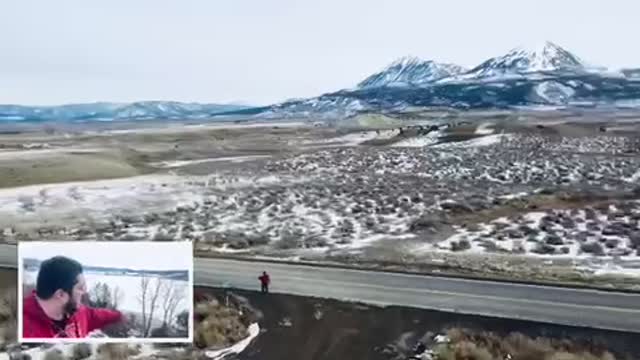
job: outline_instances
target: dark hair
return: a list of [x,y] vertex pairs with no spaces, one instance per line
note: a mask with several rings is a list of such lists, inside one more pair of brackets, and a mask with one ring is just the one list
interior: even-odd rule
[[38,297],[45,300],[51,298],[56,291],[60,289],[70,294],[77,281],[77,277],[83,272],[82,266],[78,261],[62,256],[56,256],[42,262],[38,273],[36,287],[36,293]]

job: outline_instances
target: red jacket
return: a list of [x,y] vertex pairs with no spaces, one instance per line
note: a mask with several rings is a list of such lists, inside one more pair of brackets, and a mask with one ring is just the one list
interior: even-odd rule
[[270,278],[268,274],[264,274],[260,276],[259,279],[261,283],[261,284],[265,285],[269,285],[270,281]]
[[[83,338],[96,329],[100,329],[107,325],[121,321],[122,315],[119,311],[113,310],[93,308],[82,305],[79,305],[78,309],[69,319],[65,328],[66,337],[73,338]],[[57,332],[53,322],[45,313],[37,301],[35,291],[23,300],[23,338],[53,338],[60,337]]]

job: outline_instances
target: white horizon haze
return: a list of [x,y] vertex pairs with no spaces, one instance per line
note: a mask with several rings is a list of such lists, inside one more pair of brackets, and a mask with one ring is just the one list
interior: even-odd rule
[[47,1],[24,0],[3,2],[0,6],[0,104],[45,105],[100,102],[131,102],[148,100],[266,105],[292,98],[304,98],[351,87],[400,57],[413,55],[422,59],[456,64],[470,68],[491,57],[503,55],[512,48],[551,41],[589,63],[614,69],[640,67],[640,49],[633,44],[640,25],[636,18],[640,10],[640,3],[624,0],[571,0],[561,1],[541,0],[535,3],[501,0],[432,0],[351,0],[347,1],[257,0],[220,1],[190,0],[181,1],[155,0],[92,2],[73,0]]
[[193,263],[193,251],[192,244],[186,241],[174,242],[131,242],[76,241],[72,242],[19,242],[20,258],[34,258],[42,261],[52,257],[62,255],[73,259],[81,263],[85,267],[90,266],[126,268],[137,270],[190,270]]

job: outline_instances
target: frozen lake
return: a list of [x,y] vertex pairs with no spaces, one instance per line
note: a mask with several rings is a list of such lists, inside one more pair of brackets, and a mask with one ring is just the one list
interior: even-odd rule
[[[84,275],[87,282],[87,290],[91,290],[96,283],[106,283],[112,289],[117,286],[122,294],[118,307],[120,310],[141,313],[140,292],[141,277],[136,276],[108,275],[89,272],[85,272]],[[178,305],[175,312],[176,315],[182,311],[189,309],[189,291],[188,282],[168,279],[163,280],[178,288],[183,289],[184,295],[180,297],[182,300]],[[37,271],[25,271],[23,274],[25,282],[34,283],[37,277]],[[152,278],[149,288],[155,288],[156,278]],[[156,314],[159,314],[161,307],[157,307]],[[157,302],[162,303],[160,297]]]

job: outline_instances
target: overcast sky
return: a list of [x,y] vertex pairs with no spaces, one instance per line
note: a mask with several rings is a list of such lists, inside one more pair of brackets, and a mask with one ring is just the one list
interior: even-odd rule
[[20,0],[0,2],[0,103],[43,104],[102,101],[171,100],[205,102],[237,102],[266,104],[296,97],[305,97],[350,87],[400,56],[409,55],[472,66],[492,56],[499,55],[520,44],[529,45],[550,39],[589,62],[614,68],[640,65],[640,49],[636,42],[640,29],[640,0],[539,0],[534,2],[511,0],[216,0],[119,0],[97,1],[75,0]]
[[77,260],[84,266],[99,266],[151,270],[190,270],[192,265],[192,246],[190,242],[102,242],[84,241],[80,242],[62,242],[58,243],[48,242],[20,242],[20,258],[33,258],[41,260],[45,260],[54,256],[63,255]]

